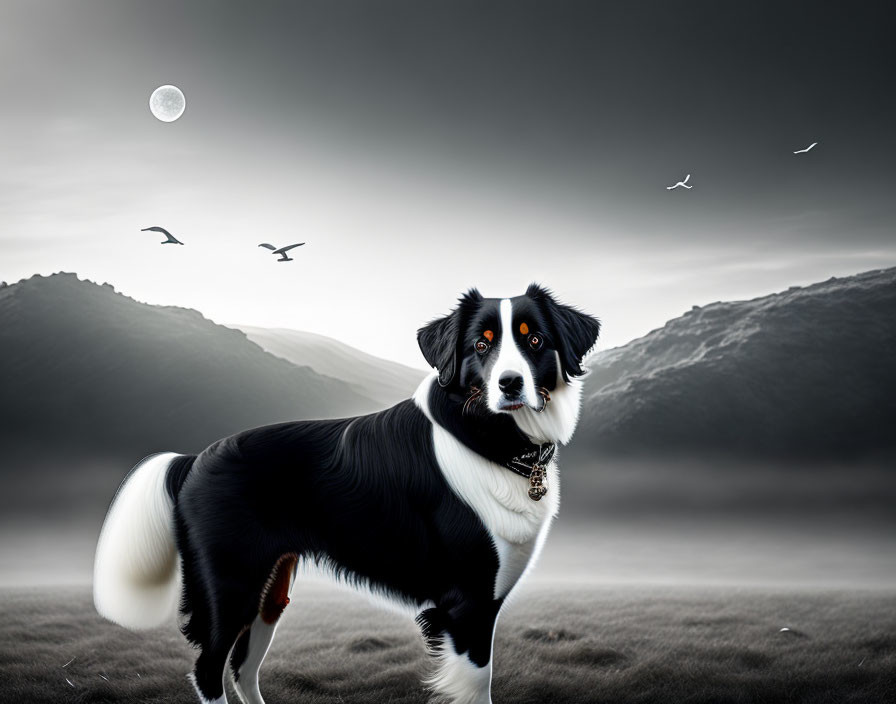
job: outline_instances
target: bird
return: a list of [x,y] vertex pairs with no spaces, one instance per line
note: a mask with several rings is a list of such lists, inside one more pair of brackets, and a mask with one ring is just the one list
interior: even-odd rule
[[666,187],[667,190],[672,190],[679,187],[683,187],[690,190],[693,186],[686,185],[688,180],[690,179],[690,174],[688,174],[685,179],[676,183],[675,185]]
[[257,246],[271,250],[272,253],[280,255],[279,262],[293,261],[293,259],[287,256],[287,252],[292,249],[306,244],[303,242],[301,243],[293,244],[279,248],[274,245],[267,243],[260,244]]
[[807,153],[817,145],[817,142],[815,142],[803,149],[799,150],[793,152],[794,154]]
[[178,244],[183,245],[184,243],[176,239],[173,235],[163,228],[158,226],[152,226],[154,227],[144,228],[140,231],[149,231],[158,232],[166,235],[167,239],[159,244]]

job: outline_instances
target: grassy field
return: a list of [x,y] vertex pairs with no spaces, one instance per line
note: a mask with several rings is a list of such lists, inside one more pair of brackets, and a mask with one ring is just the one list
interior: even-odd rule
[[[540,586],[528,586],[504,611],[495,640],[494,702],[732,703],[737,702],[896,702],[896,592],[703,588]],[[98,618],[86,587],[50,589],[6,589],[1,592],[3,618],[0,630],[0,700],[15,702],[194,702],[186,677],[193,654],[173,627],[135,635]],[[269,703],[424,702],[426,697],[417,680],[427,667],[422,644],[412,623],[371,606],[359,596],[316,585],[298,587],[262,673],[262,688]]]

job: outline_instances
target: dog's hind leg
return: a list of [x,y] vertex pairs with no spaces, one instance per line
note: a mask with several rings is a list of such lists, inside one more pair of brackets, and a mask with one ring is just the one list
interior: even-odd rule
[[[202,650],[195,663],[191,679],[203,704],[226,704],[227,700],[224,689],[224,681],[228,660],[243,633],[247,631],[257,610],[258,598],[258,591],[253,591],[251,586],[219,575],[219,588],[213,599],[207,601],[209,615],[211,613],[210,626],[194,642]],[[222,589],[223,585],[228,585],[230,589]]]
[[290,554],[281,557],[276,564],[261,597],[258,614],[250,628],[244,631],[235,644],[230,657],[230,670],[233,680],[233,685],[243,704],[265,704],[259,686],[259,670],[273,640],[279,620],[289,601],[297,560],[296,555]]
[[201,645],[201,652],[194,665],[193,671],[189,676],[202,704],[227,704],[227,699],[224,687],[224,679],[228,657],[232,650],[232,646],[239,636],[242,629],[235,623],[229,628],[220,630],[214,639]]
[[[193,685],[201,704],[228,704],[223,685],[223,661],[218,657],[207,655],[203,651],[195,662],[193,672],[189,673],[188,678]],[[220,683],[216,683],[214,675],[215,671],[220,671],[222,676]]]
[[271,624],[267,623],[259,616],[251,626],[240,637],[231,654],[231,673],[233,687],[243,704],[264,704],[264,700],[260,692],[259,683],[259,670],[273,640],[277,626],[277,621]]

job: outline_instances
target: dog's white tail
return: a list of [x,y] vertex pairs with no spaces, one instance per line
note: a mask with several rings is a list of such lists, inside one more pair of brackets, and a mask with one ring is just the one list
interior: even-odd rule
[[146,458],[134,468],[121,484],[107,514],[97,545],[94,569],[94,602],[99,615],[128,628],[143,629],[161,625],[175,615],[181,592],[180,568],[174,533],[173,502],[166,487],[167,472],[173,460],[180,456],[173,453],[162,453]]

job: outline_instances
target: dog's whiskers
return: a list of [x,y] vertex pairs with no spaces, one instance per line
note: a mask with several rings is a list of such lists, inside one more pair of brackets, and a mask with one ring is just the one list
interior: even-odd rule
[[538,387],[537,392],[541,395],[544,400],[544,402],[540,409],[538,409],[537,413],[542,413],[546,409],[547,405],[551,400],[550,393],[546,387],[540,386],[542,387]]
[[462,415],[468,413],[473,408],[474,404],[480,400],[483,394],[482,389],[472,385],[470,395],[465,402],[462,411]]

